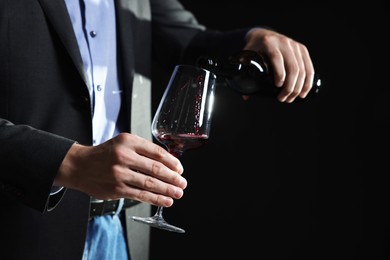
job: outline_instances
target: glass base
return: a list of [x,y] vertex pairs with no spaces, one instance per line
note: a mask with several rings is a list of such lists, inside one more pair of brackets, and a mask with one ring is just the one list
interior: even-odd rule
[[179,233],[185,233],[185,230],[178,227],[172,225],[166,222],[163,218],[156,215],[157,216],[149,217],[142,217],[132,216],[132,219],[135,221],[142,223],[147,224],[153,227],[166,230],[169,231]]

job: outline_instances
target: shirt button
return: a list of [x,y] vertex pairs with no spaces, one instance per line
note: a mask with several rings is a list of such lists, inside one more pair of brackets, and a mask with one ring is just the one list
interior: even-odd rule
[[103,90],[102,89],[101,85],[97,85],[97,90],[99,91]]
[[96,38],[97,32],[96,31],[90,31],[90,36],[94,38],[95,36]]

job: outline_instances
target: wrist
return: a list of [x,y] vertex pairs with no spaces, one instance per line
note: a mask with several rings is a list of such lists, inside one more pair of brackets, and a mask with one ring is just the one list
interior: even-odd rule
[[83,146],[77,143],[74,143],[70,148],[66,154],[59,168],[55,180],[54,178],[53,186],[68,187],[72,186],[70,181],[71,177],[76,170],[75,164],[76,158],[77,158],[79,153]]

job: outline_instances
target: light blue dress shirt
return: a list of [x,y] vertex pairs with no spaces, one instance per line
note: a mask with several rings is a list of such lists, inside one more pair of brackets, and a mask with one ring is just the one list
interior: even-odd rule
[[[115,7],[114,0],[64,0],[73,26],[83,62],[84,69],[88,79],[90,99],[92,102],[91,106],[93,115],[93,145],[97,145],[111,138],[120,132],[117,122],[121,103],[121,91],[117,76],[116,35],[116,30]],[[51,191],[51,196],[62,190],[62,187],[53,187]]]
[[119,129],[117,129],[117,123],[121,102],[121,91],[118,80],[117,69],[116,42],[116,31],[115,8],[113,0],[65,0],[80,50],[84,67],[88,80],[93,113],[93,144],[96,145],[106,141],[119,133]]
[[[119,84],[117,69],[116,31],[115,6],[114,0],[65,0],[68,11],[73,27],[80,51],[83,62],[84,69],[88,79],[90,99],[93,116],[92,124],[93,134],[93,145],[101,144],[121,132],[117,125],[121,103],[121,97],[122,91]],[[124,201],[121,200],[118,210],[119,212]]]
[[[118,122],[121,103],[121,95],[122,91],[119,84],[117,70],[116,30],[115,7],[114,0],[65,0],[66,5],[69,13],[82,58],[84,69],[88,79],[90,97],[92,102],[91,105],[93,115],[92,119],[93,139],[93,145],[98,145],[113,137],[119,133]],[[102,216],[95,219],[89,223],[83,259],[128,259],[126,245],[120,221],[117,216]],[[121,198],[117,213],[121,210],[124,201]]]

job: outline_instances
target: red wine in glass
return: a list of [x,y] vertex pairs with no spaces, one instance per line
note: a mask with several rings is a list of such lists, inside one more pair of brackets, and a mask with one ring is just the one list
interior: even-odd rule
[[177,157],[181,156],[183,152],[189,149],[193,149],[198,148],[206,144],[208,140],[208,135],[204,134],[195,134],[191,133],[181,134],[169,134],[165,133],[167,134],[161,134],[156,136],[156,139],[161,143],[165,145],[170,153],[175,156]]
[[[174,70],[158,107],[152,122],[151,129],[153,136],[162,144],[163,144],[172,155],[179,157],[187,150],[200,148],[207,143],[209,137],[213,107],[216,82],[216,75],[205,69],[189,65],[177,65]],[[158,207],[154,216],[146,217],[132,216],[133,220],[166,230],[179,233],[185,233],[184,229],[172,225],[165,221],[162,215],[163,207]]]

